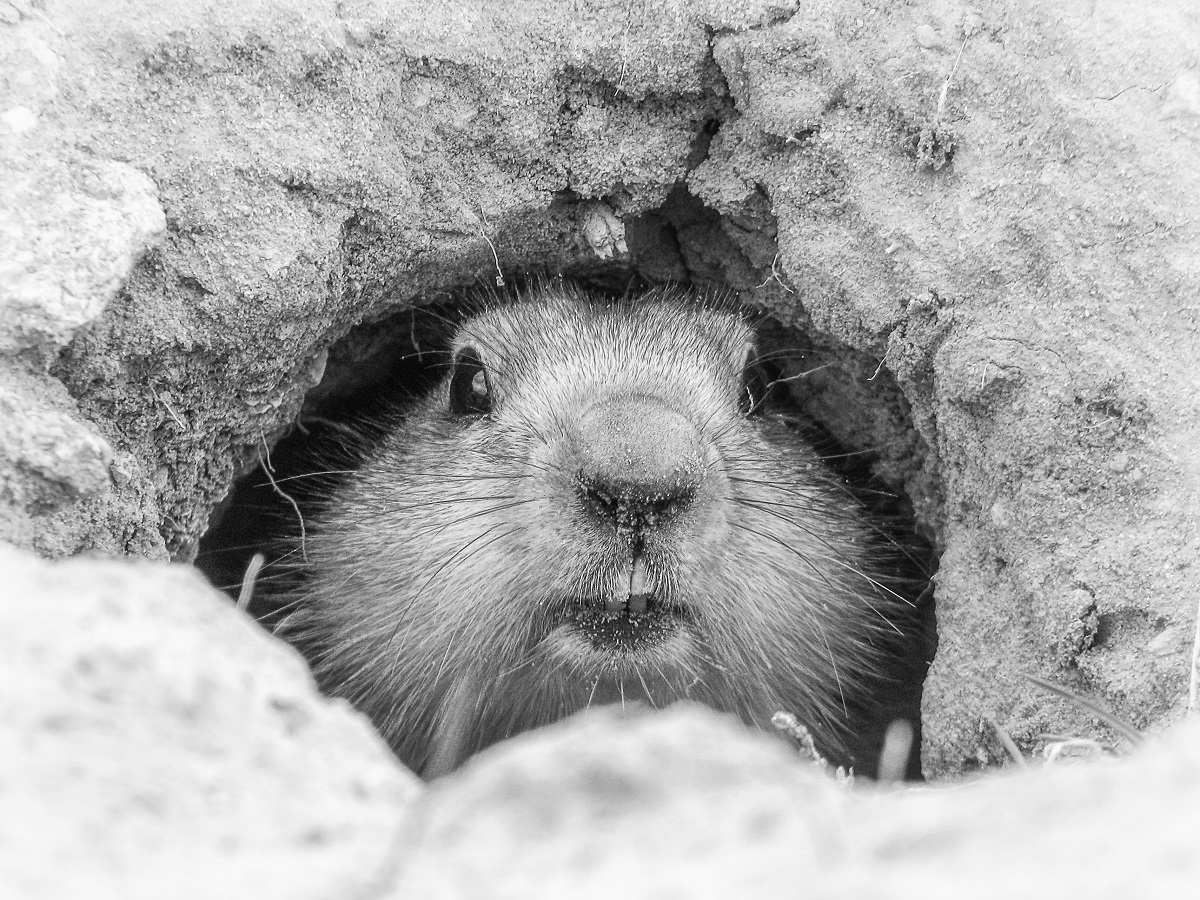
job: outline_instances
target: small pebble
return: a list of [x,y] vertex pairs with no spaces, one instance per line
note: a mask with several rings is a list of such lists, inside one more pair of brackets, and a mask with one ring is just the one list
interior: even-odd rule
[[0,116],[6,126],[15,134],[22,134],[31,130],[37,125],[37,115],[24,106],[18,106],[10,109]]
[[1200,116],[1200,75],[1190,70],[1182,70],[1172,81],[1165,92],[1162,110],[1164,116],[1168,118],[1194,118]]
[[118,487],[122,487],[130,482],[131,478],[129,473],[122,468],[116,463],[112,463],[109,467],[109,474],[113,481]]
[[1158,657],[1169,656],[1183,645],[1183,630],[1178,626],[1170,626],[1156,636],[1147,644],[1146,649],[1149,654]]
[[1130,459],[1129,454],[1121,452],[1113,455],[1109,460],[1106,467],[1112,472],[1117,473],[1125,473],[1130,467]]
[[916,27],[914,34],[917,42],[922,48],[931,49],[941,47],[942,43],[936,31],[932,26],[926,24]]
[[358,21],[348,21],[345,25],[345,31],[348,41],[352,44],[358,46],[365,46],[371,43],[372,37],[372,31],[370,26],[366,23]]

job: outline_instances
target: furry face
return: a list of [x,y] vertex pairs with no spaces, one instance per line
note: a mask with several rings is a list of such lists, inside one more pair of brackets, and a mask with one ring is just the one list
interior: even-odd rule
[[905,635],[912,592],[892,570],[894,553],[850,494],[793,427],[765,411],[752,330],[735,310],[663,292],[631,302],[602,302],[560,287],[484,311],[462,324],[451,346],[451,364],[441,384],[413,408],[308,526],[300,581],[283,631],[306,651],[325,690],[346,697],[371,717],[405,763],[427,775],[450,771],[479,748],[601,702],[661,706],[685,699],[705,703],[765,729],[775,711],[792,712],[815,733],[825,751],[850,759],[855,717],[885,680],[895,638]]

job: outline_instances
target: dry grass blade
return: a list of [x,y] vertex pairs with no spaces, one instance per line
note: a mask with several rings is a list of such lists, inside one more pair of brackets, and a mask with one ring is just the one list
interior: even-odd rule
[[1086,742],[1095,744],[1102,750],[1111,754],[1116,754],[1116,748],[1109,744],[1102,743],[1090,738],[1079,738],[1074,736],[1049,733],[1039,733],[1033,736],[1035,739],[1049,744],[1058,743],[1069,744],[1075,742]]
[[239,610],[246,611],[252,598],[258,575],[266,560],[265,555],[258,551],[252,557],[245,571],[236,605]]
[[[1047,763],[1053,763],[1065,756],[1074,756],[1076,751],[1083,751],[1082,758],[1087,759],[1094,757],[1100,757],[1113,753],[1112,748],[1088,738],[1072,738],[1058,735],[1058,739],[1049,741],[1043,750],[1043,757]],[[1038,736],[1044,739],[1050,736]]]
[[1134,727],[1094,702],[1080,696],[1065,688],[1036,676],[1025,674],[1027,679],[1041,688],[1074,704],[1078,707],[1090,713],[1120,733],[1134,746],[1144,743],[1144,736]]
[[908,760],[916,734],[911,722],[902,718],[897,718],[888,725],[885,734],[883,747],[880,752],[876,780],[881,784],[900,784],[904,781]]
[[990,717],[985,719],[995,732],[1003,747],[1015,764],[1021,767],[1026,767],[1027,764],[1020,750],[1005,729],[996,721]]

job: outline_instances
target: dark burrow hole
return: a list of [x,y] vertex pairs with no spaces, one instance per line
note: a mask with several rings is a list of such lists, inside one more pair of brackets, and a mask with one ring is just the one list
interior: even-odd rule
[[[404,407],[438,383],[450,365],[446,348],[457,323],[479,293],[469,290],[439,305],[405,309],[382,321],[360,325],[331,348],[323,381],[311,391],[293,428],[275,444],[268,459],[242,477],[226,500],[213,512],[196,564],[214,584],[236,598],[251,557],[258,551],[268,556],[248,610],[270,628],[282,613],[269,585],[276,576],[277,538],[295,535],[300,518],[316,510],[349,469],[378,443]],[[885,539],[904,550],[895,558],[910,589],[905,593],[917,607],[886,693],[870,714],[868,753],[879,749],[886,723],[900,717],[915,723],[919,748],[921,686],[937,645],[932,590],[925,589],[937,566],[930,523],[937,509],[927,474],[925,446],[913,428],[902,392],[878,361],[830,339],[762,316],[748,303],[748,313],[758,323],[760,361],[772,387],[771,403],[818,451],[868,511]],[[635,265],[599,267],[568,273],[569,281],[602,296],[634,294],[667,281],[712,289],[728,271],[728,258],[709,251],[722,231],[720,217],[677,192],[661,210],[641,217],[627,229]],[[547,275],[505,275],[509,292],[547,281]],[[907,758],[906,777],[920,777],[917,748]],[[857,759],[858,773],[874,775],[875,759]]]

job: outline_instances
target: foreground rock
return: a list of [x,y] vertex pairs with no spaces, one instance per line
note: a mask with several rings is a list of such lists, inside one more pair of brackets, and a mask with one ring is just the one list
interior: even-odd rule
[[1193,814],[1200,802],[1200,723],[1188,722],[1155,746],[1119,762],[1066,764],[949,787],[900,790],[847,789],[801,761],[783,744],[697,706],[622,717],[614,710],[600,710],[496,746],[425,790],[396,764],[362,719],[343,705],[317,697],[299,657],[261,631],[183,567],[94,561],[49,563],[0,547],[0,889],[0,896],[36,900],[65,897],[124,898],[467,898],[614,897],[1004,898],[1071,894],[1093,898],[1182,895],[1200,879]]
[[416,788],[416,779],[400,768],[363,719],[343,705],[319,698],[299,657],[261,631],[185,567],[80,560],[52,565],[0,544],[0,891],[5,898],[289,898],[345,897],[373,882]]
[[252,0],[172,8],[144,0],[57,0],[0,9],[0,289],[0,537],[54,557],[89,551],[190,560],[217,504],[294,424],[312,395],[355,367],[343,338],[364,321],[408,327],[412,309],[526,271],[627,282],[675,279],[727,288],[790,326],[797,400],[832,434],[907,494],[941,554],[936,596],[941,643],[926,687],[924,766],[929,775],[955,775],[1005,759],[988,719],[1033,752],[1042,733],[1082,733],[1087,716],[1028,687],[1026,671],[1070,681],[1150,732],[1183,715],[1194,627],[1200,493],[1200,383],[1194,361],[1200,338],[1200,103],[1200,7],[1191,0],[1160,0],[1150,12],[1135,4],[1078,0],[943,0],[884,5],[827,0],[730,4],[674,1],[450,4]]
[[487,751],[457,776],[435,784],[414,807],[399,875],[388,898],[671,898],[785,897],[824,898],[997,898],[1080,895],[1092,899],[1191,896],[1200,880],[1200,861],[1195,852],[1194,812],[1200,800],[1200,722],[1182,726],[1161,744],[1120,762],[1068,764],[951,787],[898,790],[848,789],[801,763],[780,742],[752,734],[702,709],[678,707],[667,713],[622,721],[611,712],[596,713]]

